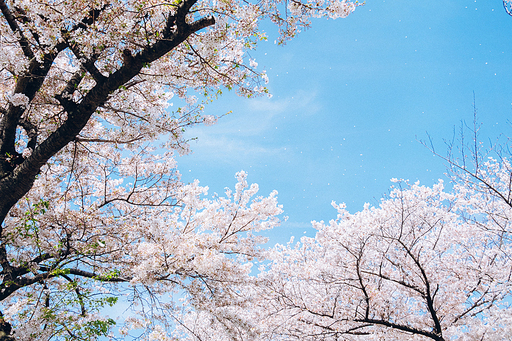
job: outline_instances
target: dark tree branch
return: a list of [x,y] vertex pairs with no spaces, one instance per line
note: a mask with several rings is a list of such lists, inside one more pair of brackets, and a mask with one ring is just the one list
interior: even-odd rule
[[68,46],[73,53],[77,58],[77,59],[82,60],[81,64],[93,78],[96,82],[102,82],[106,81],[107,77],[103,76],[100,71],[96,68],[95,63],[96,59],[99,55],[93,55],[93,56],[89,58],[85,58],[85,57],[81,52],[76,45],[72,44],[68,44]]
[[18,25],[11,11],[8,7],[4,0],[0,0],[0,9],[6,20],[7,20],[8,24],[15,36],[19,36],[18,41],[22,49],[25,56],[30,59],[30,60],[34,58],[34,54],[30,47],[29,41],[28,40],[23,33],[23,32]]
[[17,277],[9,281],[4,280],[0,286],[0,300],[3,300],[19,289],[45,280],[51,278],[56,277],[59,275],[54,273],[48,272],[37,274],[32,277]]
[[396,283],[413,290],[422,295],[424,295],[424,294],[422,290],[416,286],[408,283],[403,280],[395,279],[392,278],[383,274],[380,270],[379,273],[378,273],[370,271],[364,271],[363,269],[362,273],[378,277],[388,281]]
[[57,96],[62,97],[64,97],[70,99],[69,97],[73,94],[85,75],[86,70],[82,67],[80,67],[71,78],[68,82],[63,90],[60,95]]
[[469,176],[485,186],[488,190],[504,201],[508,206],[512,207],[512,201],[507,196],[502,193],[477,173],[469,170],[464,166],[459,165],[457,162],[450,158],[442,156],[436,152],[425,144],[424,145],[430,149],[432,153],[448,163],[452,167],[461,171]]
[[[32,22],[31,18],[29,18],[25,10],[24,11],[21,7],[15,6],[14,9],[14,15],[16,19],[25,24]],[[39,34],[35,31],[29,28],[28,29],[35,41],[39,46],[43,47],[43,44],[41,44]]]
[[99,138],[88,138],[77,136],[75,139],[76,142],[87,143],[103,143],[124,144],[129,144],[144,139],[144,136],[139,136],[126,140],[103,139]]
[[22,126],[26,133],[29,139],[27,143],[27,147],[32,149],[33,150],[34,150],[37,144],[37,140],[38,134],[37,127],[30,122],[27,118],[21,118],[20,121],[20,125]]
[[[14,168],[7,159],[8,154],[12,155],[16,155],[15,146],[16,130],[19,124],[20,119],[26,108],[22,106],[14,106],[10,104],[7,109],[5,114],[0,118],[0,179],[6,177]],[[14,94],[22,94],[26,96],[29,102],[31,102],[41,87],[45,78],[51,67],[54,60],[59,52],[65,48],[65,44],[59,44],[55,51],[44,56],[40,64],[34,57],[29,63],[27,72],[19,77],[15,85]],[[0,189],[2,186],[0,180]]]
[[82,29],[87,29],[89,25],[93,24],[96,20],[101,14],[103,12],[109,7],[110,7],[110,4],[106,3],[100,8],[90,10],[87,16],[83,18],[81,22],[73,26],[69,31],[70,32],[77,31],[75,30]]
[[[77,296],[79,303],[81,307],[81,316],[85,316],[87,312],[85,308],[84,300],[83,299],[83,295],[80,291],[77,285],[75,288],[75,292]],[[64,274],[62,277],[72,284],[75,283],[73,279],[68,276]]]
[[0,264],[2,267],[2,272],[1,272],[4,276],[4,282],[7,278],[9,281],[12,277],[13,268],[10,263],[8,259],[6,249],[4,244],[0,245]]
[[420,329],[414,328],[396,323],[390,322],[386,320],[382,320],[367,318],[362,319],[354,319],[355,322],[375,324],[385,326],[390,328],[399,330],[411,333],[411,334],[422,335],[436,341],[444,341],[444,338],[432,332],[428,332]]
[[129,282],[132,278],[113,277],[101,275],[83,270],[77,269],[71,268],[73,269],[69,269],[69,274],[73,275],[92,279],[97,280],[103,282]]
[[61,93],[55,96],[55,97],[66,111],[69,112],[76,110],[76,103],[72,99],[73,94],[85,75],[86,70],[82,65],[75,73],[68,82],[65,87]]
[[426,302],[428,311],[434,323],[434,334],[441,336],[442,334],[442,328],[438,317],[437,312],[434,306],[434,299],[437,289],[435,291],[432,295],[431,288],[429,278],[419,260],[419,256],[415,256],[412,252],[401,240],[397,240],[402,246],[406,252],[416,265],[420,271],[423,283],[425,286],[425,293],[422,295]]

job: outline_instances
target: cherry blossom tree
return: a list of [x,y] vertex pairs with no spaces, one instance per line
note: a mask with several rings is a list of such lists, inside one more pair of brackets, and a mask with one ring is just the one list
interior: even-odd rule
[[[257,246],[263,240],[252,233],[276,226],[280,212],[275,191],[266,197],[256,196],[257,186],[247,184],[245,172],[238,173],[235,190],[209,200],[205,196],[208,187],[181,183],[173,152],[189,152],[182,133],[189,125],[215,122],[215,117],[202,114],[205,104],[226,89],[233,89],[248,97],[266,93],[266,75],[247,54],[266,36],[259,28],[260,21],[271,20],[279,29],[278,43],[283,43],[308,26],[312,17],[345,18],[358,4],[345,0],[309,1],[139,0],[81,0],[59,1],[0,0],[0,235],[0,338],[7,340],[92,339],[108,335],[115,321],[99,314],[103,307],[115,304],[119,296],[133,308],[120,333],[127,335],[135,328],[141,338],[165,340],[174,337],[196,339],[210,327],[210,338],[224,339],[257,333],[242,313],[248,302],[237,288],[249,281],[250,261],[262,255]],[[174,95],[179,108],[170,107]]]
[[446,191],[442,181],[430,187],[395,179],[391,192],[377,207],[364,206],[362,211],[352,214],[348,212],[343,204],[332,204],[338,211],[338,218],[328,223],[314,222],[314,226],[318,231],[315,238],[303,237],[299,243],[276,247],[271,253],[272,263],[260,276],[262,290],[259,317],[267,323],[268,340],[508,340],[512,334],[512,308],[510,304],[512,296],[512,166],[505,156],[507,143],[499,143],[486,151],[478,139],[478,125],[475,121],[467,144],[462,133],[459,148],[449,142],[449,154],[443,159],[448,162],[452,183],[450,191]]
[[[318,232],[315,238],[302,238],[300,243],[274,250],[274,263],[264,277],[267,298],[265,305],[274,305],[269,317],[273,339],[331,340],[506,340],[511,334],[512,310],[509,306],[512,288],[510,278],[512,272],[510,230],[511,209],[508,205],[491,194],[456,184],[453,193],[444,192],[442,181],[431,188],[399,181],[388,198],[383,199],[379,207],[366,207],[356,214],[349,214],[343,205],[334,205],[338,211],[338,219],[329,223],[315,223]],[[510,181],[509,163],[504,166],[492,160],[484,167]]]

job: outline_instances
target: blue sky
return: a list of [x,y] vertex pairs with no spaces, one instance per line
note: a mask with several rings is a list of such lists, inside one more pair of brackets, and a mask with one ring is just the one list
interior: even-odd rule
[[261,44],[251,55],[269,75],[272,98],[245,99],[228,92],[207,108],[206,114],[221,115],[229,111],[234,113],[221,118],[215,126],[191,128],[187,136],[199,138],[191,144],[193,153],[177,160],[186,182],[196,178],[212,192],[223,193],[225,187],[234,187],[236,171],[244,170],[249,173],[249,182],[258,182],[262,196],[276,189],[288,220],[270,234],[271,243],[288,241],[290,236],[315,235],[310,226],[311,220],[329,220],[335,218],[336,212],[330,205],[331,201],[345,202],[351,212],[359,211],[366,201],[375,205],[388,190],[391,178],[402,178],[428,185],[444,177],[445,164],[417,141],[427,139],[427,132],[431,135],[438,150],[444,151],[443,139],[450,139],[462,120],[472,123],[474,91],[479,119],[482,123],[482,140],[510,132],[509,118],[512,112],[512,18],[503,10],[501,0],[437,0],[421,1],[399,0],[369,0],[346,19],[314,20],[312,27],[284,46],[274,45],[275,30],[266,24],[269,41]]

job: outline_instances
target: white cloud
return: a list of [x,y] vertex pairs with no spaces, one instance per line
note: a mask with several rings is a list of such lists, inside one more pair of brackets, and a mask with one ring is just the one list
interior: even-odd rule
[[211,161],[220,162],[227,164],[238,164],[245,162],[255,161],[260,158],[266,158],[277,155],[281,150],[281,148],[271,147],[265,147],[252,141],[245,141],[244,139],[233,136],[213,134],[204,134],[202,133],[197,135],[199,141],[190,143],[194,160],[199,161],[199,159]]
[[[287,147],[284,142],[275,137],[277,128],[281,127],[300,115],[311,115],[319,111],[322,106],[316,102],[316,92],[297,91],[293,96],[282,98],[258,98],[254,99],[238,98],[228,101],[234,113],[221,118],[215,126],[197,126],[188,130],[187,134],[188,138],[197,138],[196,142],[190,142],[195,161],[206,160],[215,160],[231,164],[254,161],[263,158],[267,159],[278,155]],[[272,147],[269,147],[266,141],[273,136]],[[206,109],[207,113],[211,113],[216,107]],[[221,98],[222,104],[226,102],[226,98]]]

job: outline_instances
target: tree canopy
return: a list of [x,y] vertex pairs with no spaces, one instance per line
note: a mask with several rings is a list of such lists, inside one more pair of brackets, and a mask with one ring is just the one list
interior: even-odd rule
[[[173,152],[187,153],[189,149],[182,133],[189,125],[215,122],[215,117],[202,115],[203,105],[225,89],[234,89],[246,97],[265,93],[266,75],[246,53],[266,36],[259,28],[261,20],[271,20],[280,30],[279,42],[284,42],[309,25],[310,17],[344,17],[354,10],[356,4],[345,1],[310,2],[181,0],[177,1],[38,1],[0,0],[0,249],[2,315],[6,321],[2,335],[22,340],[39,339],[92,339],[107,334],[114,321],[96,315],[102,306],[114,304],[121,290],[126,290],[129,303],[139,306],[141,321],[151,315],[155,322],[144,335],[170,324],[185,326],[183,318],[195,307],[213,313],[224,323],[234,317],[215,312],[225,306],[241,304],[229,283],[243,281],[251,269],[246,260],[259,255],[256,245],[262,241],[251,232],[274,227],[281,209],[277,204],[275,192],[266,197],[254,197],[258,190],[256,185],[248,186],[245,173],[239,173],[235,190],[213,200],[205,199],[206,187],[181,183]],[[188,294],[185,304],[175,304],[172,295]],[[184,105],[176,109],[169,107],[173,95]],[[160,305],[146,303],[158,296],[165,296]]]
[[443,182],[427,187],[398,180],[387,198],[383,198],[379,207],[365,206],[363,210],[354,214],[347,212],[344,205],[332,204],[338,211],[338,218],[329,223],[319,222],[313,224],[318,231],[315,238],[303,237],[299,243],[277,248],[272,252],[273,264],[262,276],[266,301],[262,304],[268,312],[273,332],[286,340],[452,340],[505,340],[509,338],[512,315],[510,305],[512,264],[510,246],[511,216],[510,204],[500,196],[510,196],[511,170],[509,162],[490,159],[483,163],[478,172],[491,188],[465,174],[452,191],[445,191]]
[[[208,196],[208,187],[181,181],[174,154],[190,151],[183,133],[191,125],[215,123],[217,117],[204,114],[205,104],[229,88],[247,97],[266,94],[267,75],[247,53],[267,37],[259,26],[262,21],[272,22],[279,32],[277,43],[284,43],[309,26],[311,18],[344,18],[361,4],[344,0],[309,1],[141,0],[106,1],[0,0],[0,340],[85,340],[134,338],[146,340],[450,340],[499,340],[512,333],[510,307],[510,220],[512,172],[509,161],[500,153],[493,159],[485,159],[474,149],[474,169],[448,156],[454,187],[446,191],[442,182],[430,188],[400,180],[378,207],[367,206],[360,212],[351,215],[342,204],[332,204],[339,211],[336,221],[315,223],[317,236],[267,250],[259,247],[266,240],[257,233],[278,226],[283,211],[275,190],[264,197],[258,194],[258,185],[248,183],[246,172],[238,172],[234,189],[226,189],[225,194]],[[124,311],[120,325],[104,313],[111,307]],[[268,260],[255,276],[254,259]]]

